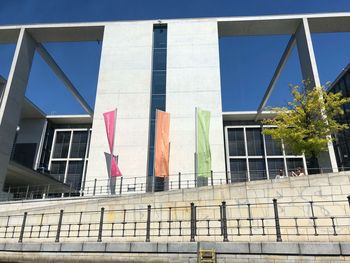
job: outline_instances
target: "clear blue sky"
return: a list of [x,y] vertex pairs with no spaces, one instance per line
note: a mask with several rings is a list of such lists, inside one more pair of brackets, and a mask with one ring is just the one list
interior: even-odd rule
[[[224,16],[245,16],[279,14],[337,12],[350,12],[350,0],[222,0],[218,1],[200,0],[99,0],[2,0],[0,11],[0,24],[17,24],[98,21],[129,20]],[[261,99],[290,36],[265,36],[263,37],[246,37],[226,38],[220,39],[220,53],[223,105],[223,110],[255,110]],[[101,46],[97,41],[88,43],[58,43],[44,44],[90,104],[94,104]],[[78,113],[84,112],[40,58],[36,54],[27,91],[27,96],[46,112],[59,114]],[[350,61],[350,33],[314,35],[313,38],[316,56],[322,83],[333,80]],[[268,104],[272,106],[281,106],[289,99],[288,83],[299,84],[302,78],[300,72],[297,52],[294,50],[285,70]],[[0,45],[0,74],[7,77],[15,45]]]

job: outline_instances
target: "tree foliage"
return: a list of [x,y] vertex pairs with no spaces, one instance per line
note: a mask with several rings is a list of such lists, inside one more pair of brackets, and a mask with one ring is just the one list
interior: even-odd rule
[[312,89],[308,89],[304,86],[292,86],[291,89],[293,100],[289,102],[287,107],[279,108],[274,108],[271,110],[277,114],[273,119],[264,119],[262,124],[275,126],[272,128],[265,128],[263,133],[272,136],[272,138],[283,141],[287,148],[296,154],[304,154],[308,157],[315,157],[321,152],[326,150],[328,144],[332,139],[330,135],[349,127],[345,124],[341,124],[337,121],[337,117],[344,114],[342,105],[350,102],[350,98],[344,98],[341,93],[327,93],[324,87],[316,87]]

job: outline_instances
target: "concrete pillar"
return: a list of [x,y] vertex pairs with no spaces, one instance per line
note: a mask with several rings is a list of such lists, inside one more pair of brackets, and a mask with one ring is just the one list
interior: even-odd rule
[[[296,38],[299,57],[303,79],[307,81],[307,87],[312,88],[316,86],[321,86],[313,46],[310,29],[309,28],[308,20],[305,18],[303,18],[296,32]],[[328,152],[322,153],[318,158],[319,164],[321,169],[325,172],[334,172],[338,170],[333,144],[329,142],[328,147]]]
[[22,28],[19,35],[16,48],[7,82],[5,88],[1,105],[0,106],[0,191],[2,191],[10,158],[13,143],[15,136],[17,126],[19,122],[21,110],[24,98],[33,58],[35,50],[36,44],[30,35]]

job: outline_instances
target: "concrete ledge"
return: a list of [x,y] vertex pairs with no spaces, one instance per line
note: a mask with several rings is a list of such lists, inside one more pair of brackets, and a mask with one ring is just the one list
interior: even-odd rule
[[342,255],[350,255],[350,243],[340,243],[340,246]]
[[131,250],[131,244],[128,242],[122,242],[120,243],[107,243],[106,246],[105,251],[108,252],[130,252]]
[[350,242],[335,243],[319,243],[305,242],[301,243],[283,242],[254,242],[250,243],[246,242],[183,242],[173,243],[123,242],[117,243],[79,242],[77,243],[0,243],[0,251],[17,252],[40,252],[85,253],[124,253],[167,254],[197,254],[198,249],[215,249],[218,255],[237,255],[241,254],[250,255],[260,255],[303,256],[350,256]]
[[43,244],[39,243],[23,243],[22,246],[22,251],[41,251],[41,245]]
[[22,243],[5,243],[4,250],[7,251],[22,251]]
[[83,252],[105,252],[106,248],[106,243],[96,242],[85,242],[87,243],[83,243],[83,249],[82,247]]
[[64,252],[78,252],[76,251],[82,252],[83,250],[83,243],[62,243],[61,246],[61,250],[59,251]]
[[144,253],[157,253],[157,243],[139,242],[131,242],[130,248],[130,252],[137,253],[141,252]]
[[299,245],[298,243],[290,243],[274,242],[270,242],[268,243],[261,243],[262,253],[263,254],[281,254],[298,255],[300,254]]
[[262,243],[249,243],[249,250],[250,254],[261,254],[262,252]]
[[41,252],[57,252],[61,251],[61,244],[59,243],[42,243],[41,246]]
[[168,253],[197,253],[197,242],[180,242],[178,243],[168,243]]
[[300,250],[300,254],[303,255],[341,255],[341,252],[339,243],[301,243],[299,244]]

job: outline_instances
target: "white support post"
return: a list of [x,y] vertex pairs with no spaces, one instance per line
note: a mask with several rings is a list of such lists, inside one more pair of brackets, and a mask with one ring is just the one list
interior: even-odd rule
[[36,43],[25,29],[24,27],[20,31],[11,67],[10,71],[3,95],[2,102],[0,106],[0,192],[2,191],[7,171],[9,161],[18,123],[20,118],[21,110],[30,73],[34,54],[36,47]]
[[[311,35],[307,18],[303,18],[295,34],[296,38],[299,57],[303,79],[307,82],[307,88],[312,88],[316,86],[321,86],[313,46]],[[322,153],[318,158],[320,168],[324,171],[334,172],[338,171],[335,153],[334,148],[331,142],[328,145],[328,152]]]

